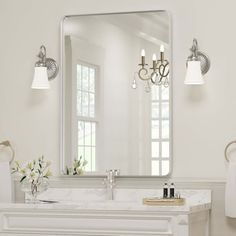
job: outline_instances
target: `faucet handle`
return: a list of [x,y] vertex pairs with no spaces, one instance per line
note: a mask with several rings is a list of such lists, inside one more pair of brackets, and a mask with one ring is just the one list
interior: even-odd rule
[[118,169],[108,169],[110,170],[106,170],[106,173],[111,175],[116,176],[120,175],[120,170]]
[[120,170],[118,169],[114,169],[113,172],[114,170],[114,175],[117,176],[121,175],[120,174]]

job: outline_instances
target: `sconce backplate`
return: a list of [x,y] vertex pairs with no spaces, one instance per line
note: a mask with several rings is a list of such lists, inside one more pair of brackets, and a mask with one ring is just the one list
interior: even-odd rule
[[208,56],[204,53],[200,51],[197,51],[198,60],[200,61],[201,69],[203,75],[204,75],[209,71],[210,67],[210,60]]
[[55,78],[57,76],[59,69],[58,65],[54,59],[50,58],[46,58],[45,64],[46,64],[48,76],[48,79],[51,80]]

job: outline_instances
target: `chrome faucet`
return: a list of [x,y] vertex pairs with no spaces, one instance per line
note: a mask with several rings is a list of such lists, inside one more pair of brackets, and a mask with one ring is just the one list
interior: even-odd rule
[[114,188],[116,184],[116,181],[115,177],[120,175],[120,170],[115,169],[111,169],[106,171],[107,175],[107,176],[104,180],[104,184],[106,185],[107,189],[107,194],[108,200],[114,200]]

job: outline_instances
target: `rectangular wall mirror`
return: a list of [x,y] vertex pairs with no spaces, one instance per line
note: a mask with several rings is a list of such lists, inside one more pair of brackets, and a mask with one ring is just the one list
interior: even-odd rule
[[77,173],[81,176],[89,176],[104,175],[108,169],[119,169],[122,176],[166,176],[171,172],[172,160],[172,106],[171,99],[172,91],[170,74],[168,78],[171,84],[167,87],[145,82],[139,78],[137,73],[140,68],[142,49],[145,49],[145,57],[148,70],[152,65],[152,57],[154,53],[159,57],[160,53],[160,44],[165,46],[165,58],[171,63],[171,21],[168,11],[153,11],[151,12],[142,12],[111,14],[70,16],[65,17],[62,23],[62,100],[61,172],[66,175],[66,169],[72,167],[73,160],[79,160],[83,166]]

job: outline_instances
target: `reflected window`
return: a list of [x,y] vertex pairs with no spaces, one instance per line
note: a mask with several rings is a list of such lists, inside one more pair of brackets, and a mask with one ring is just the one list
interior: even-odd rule
[[151,165],[152,175],[157,175],[164,176],[168,174],[170,170],[170,126],[169,128],[170,123],[169,110],[170,110],[169,97],[169,89],[162,86],[152,86],[151,105],[151,144],[151,157],[152,163]]
[[97,74],[97,68],[92,65],[82,63],[78,63],[76,67],[77,86],[76,90],[77,98],[76,105],[77,111],[76,109],[77,119],[77,134],[78,158],[82,157],[83,160],[86,160],[87,163],[85,167],[85,171],[91,172],[96,170],[96,125],[97,127],[96,112],[97,109],[96,104],[96,96],[97,90],[95,85]]

